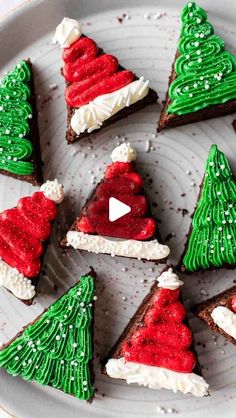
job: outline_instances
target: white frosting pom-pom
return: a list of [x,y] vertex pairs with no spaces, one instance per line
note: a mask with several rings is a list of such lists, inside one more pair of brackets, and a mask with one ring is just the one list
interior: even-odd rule
[[53,43],[59,43],[61,47],[62,48],[66,48],[68,47],[78,39],[80,38],[81,34],[81,29],[78,21],[77,20],[64,17],[60,24],[57,26],[53,40]]
[[114,149],[111,155],[111,158],[113,162],[130,162],[135,161],[137,157],[137,153],[135,149],[129,144],[131,143],[123,143]]
[[40,187],[40,191],[43,192],[46,197],[51,200],[58,204],[62,202],[64,198],[64,194],[63,187],[58,181],[56,178],[53,182],[49,180]]
[[172,268],[167,269],[169,270],[163,272],[157,279],[158,283],[158,287],[166,289],[175,290],[177,289],[184,284],[175,273],[174,273]]

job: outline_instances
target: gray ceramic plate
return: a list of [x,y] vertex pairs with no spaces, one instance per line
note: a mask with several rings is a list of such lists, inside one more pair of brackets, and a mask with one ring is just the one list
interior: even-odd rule
[[[113,1],[106,0],[88,1],[41,0],[32,2],[3,21],[0,27],[0,64],[2,72],[10,68],[21,59],[30,57],[35,64],[40,122],[41,144],[45,178],[57,178],[64,183],[67,197],[62,206],[51,244],[47,252],[38,297],[33,307],[26,307],[4,291],[0,290],[0,341],[5,342],[64,292],[92,265],[98,271],[95,343],[96,398],[91,406],[55,390],[8,376],[4,371],[0,371],[0,404],[17,416],[25,418],[58,417],[113,417],[136,418],[157,416],[160,406],[168,410],[172,408],[182,417],[198,417],[202,414],[217,418],[226,413],[228,418],[235,416],[236,402],[236,352],[234,347],[225,343],[222,337],[214,339],[210,331],[193,317],[191,323],[195,332],[198,352],[205,376],[210,383],[211,397],[199,400],[189,396],[175,395],[168,391],[154,391],[106,378],[100,374],[99,361],[108,351],[137,307],[159,270],[153,264],[115,258],[78,253],[72,250],[63,258],[58,242],[63,232],[79,210],[91,188],[101,176],[103,168],[114,146],[125,137],[136,146],[139,154],[139,168],[146,180],[146,189],[152,203],[154,214],[161,218],[161,232],[164,237],[172,233],[176,234],[169,241],[174,263],[178,260],[190,222],[189,215],[194,207],[209,147],[216,142],[231,159],[232,165],[236,170],[236,137],[231,125],[233,115],[168,131],[155,137],[156,120],[160,111],[160,105],[152,106],[105,130],[91,141],[84,140],[73,146],[67,146],[65,140],[66,115],[63,97],[64,84],[60,75],[61,51],[50,43],[54,29],[63,16],[79,18],[86,33],[91,36],[103,46],[105,50],[118,56],[123,65],[150,79],[152,87],[160,93],[160,103],[164,96],[171,64],[175,53],[179,27],[179,13],[184,2],[167,0],[145,0]],[[231,285],[235,277],[234,271],[218,271],[201,276],[186,277],[184,292],[189,306]],[[217,31],[225,40],[231,51],[235,53],[235,27],[236,5],[234,1],[208,1],[200,1],[208,11]],[[33,188],[26,184],[1,176],[0,183],[0,210],[13,206],[21,196],[33,192]],[[190,213],[183,217],[182,209],[187,209]],[[154,148],[147,152],[148,144]],[[51,88],[55,82],[57,89]]]

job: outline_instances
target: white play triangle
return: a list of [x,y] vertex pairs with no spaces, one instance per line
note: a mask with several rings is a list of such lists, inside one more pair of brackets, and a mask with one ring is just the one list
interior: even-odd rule
[[109,200],[109,221],[112,222],[113,222],[127,214],[131,211],[131,207],[125,204],[119,200],[113,197],[112,196]]

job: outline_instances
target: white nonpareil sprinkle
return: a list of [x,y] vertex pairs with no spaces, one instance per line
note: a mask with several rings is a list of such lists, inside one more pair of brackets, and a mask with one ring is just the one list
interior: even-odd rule
[[145,152],[148,152],[146,153],[150,152],[151,143],[150,140],[146,140],[145,147]]

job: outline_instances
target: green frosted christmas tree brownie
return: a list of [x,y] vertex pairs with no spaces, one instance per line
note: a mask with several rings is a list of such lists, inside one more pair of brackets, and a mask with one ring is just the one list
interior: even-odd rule
[[236,182],[231,170],[228,159],[223,152],[219,151],[216,145],[212,145],[207,161],[206,166],[205,176],[201,187],[199,199],[196,207],[181,264],[182,271],[192,272],[200,270],[223,267],[233,267],[236,263]]
[[93,350],[92,334],[93,322],[93,301],[96,297],[94,295],[95,288],[94,283],[94,275],[91,273],[80,278],[79,282],[73,287],[63,296],[49,307],[46,311],[31,324],[29,325],[0,351],[0,366],[6,369],[8,373],[14,376],[20,375],[23,379],[29,381],[34,380],[40,384],[44,385],[48,385],[63,391],[80,399],[89,401],[92,400],[94,391],[92,386],[93,374],[92,368]]
[[42,183],[41,161],[40,150],[36,103],[34,87],[32,65],[30,61],[21,61],[12,71],[7,73],[0,82],[0,173],[25,181],[29,182],[34,185],[38,185]]
[[224,42],[219,36],[215,35],[213,26],[208,22],[206,12],[200,7],[193,2],[188,2],[182,11],[181,18],[182,25],[178,47],[169,82],[169,86],[162,112],[160,117],[158,130],[160,131],[165,128],[184,124],[223,115],[236,111],[236,57],[229,52],[225,50]]

